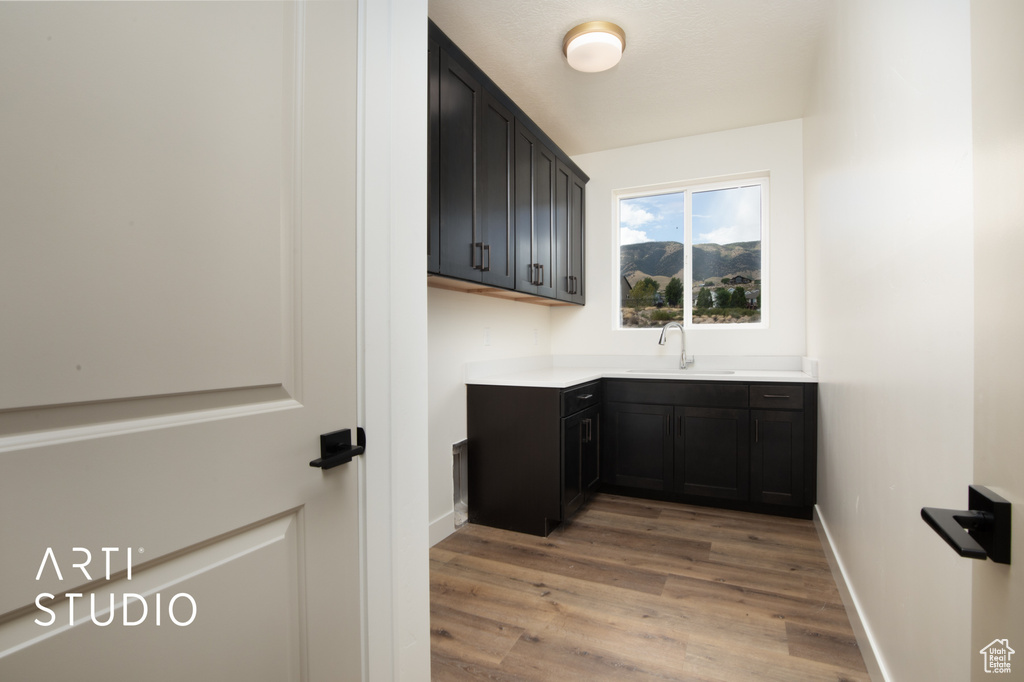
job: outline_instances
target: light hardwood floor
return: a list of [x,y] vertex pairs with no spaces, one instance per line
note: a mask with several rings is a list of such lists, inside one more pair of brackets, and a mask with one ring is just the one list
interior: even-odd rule
[[864,664],[812,522],[601,494],[588,503],[568,525],[543,538],[468,524],[431,549],[431,631],[433,680],[684,680],[725,682],[770,681],[869,680]]

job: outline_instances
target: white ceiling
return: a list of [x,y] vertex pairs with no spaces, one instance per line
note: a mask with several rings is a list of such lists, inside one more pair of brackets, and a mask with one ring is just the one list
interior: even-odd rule
[[[834,5],[832,0],[429,0],[429,17],[501,87],[566,153],[572,155],[661,140],[803,117],[806,94],[820,37]],[[589,20],[607,20],[622,26],[626,34],[626,49],[619,65],[603,73],[581,73],[569,68],[561,51],[564,34],[575,25]]]

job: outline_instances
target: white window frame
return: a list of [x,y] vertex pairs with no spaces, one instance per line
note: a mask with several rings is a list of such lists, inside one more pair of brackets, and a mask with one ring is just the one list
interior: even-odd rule
[[[770,275],[769,271],[770,175],[766,172],[721,178],[669,183],[613,191],[614,239],[613,280],[615,284],[613,291],[621,291],[621,209],[620,200],[669,194],[684,193],[684,271],[687,275],[684,282],[684,328],[700,330],[763,330],[769,327],[770,296],[769,291]],[[694,299],[692,269],[692,195],[698,192],[747,187],[761,186],[761,283],[759,288],[760,308],[760,321],[755,323],[694,324],[693,319],[693,305]],[[621,295],[613,297],[613,327],[623,331],[644,330],[648,328],[621,326]]]

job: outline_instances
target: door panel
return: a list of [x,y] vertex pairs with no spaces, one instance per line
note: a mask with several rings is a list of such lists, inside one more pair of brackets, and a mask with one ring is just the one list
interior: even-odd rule
[[[192,549],[160,565],[98,585],[86,599],[59,602],[48,611],[40,611],[1,632],[0,649],[5,651],[44,632],[44,639],[3,659],[4,670],[30,671],[33,680],[78,679],[88,670],[88,679],[136,679],[177,681],[187,674],[190,679],[237,679],[290,679],[290,659],[299,646],[301,615],[298,609],[302,563],[299,548],[301,522],[298,513],[292,513],[200,548]],[[244,643],[246,655],[235,661],[224,656],[224,643]],[[115,638],[123,651],[113,658],[108,643]],[[229,611],[208,606],[229,601],[236,607]],[[54,620],[53,626],[41,628],[33,619]],[[173,660],[183,648],[190,652],[186,661]],[[131,596],[126,614],[123,606],[125,593]],[[111,618],[110,603],[117,605]],[[76,627],[67,627],[72,618]]]
[[[356,2],[323,3],[5,3],[0,6],[0,65],[0,88],[10,106],[0,107],[0,203],[4,208],[4,245],[0,252],[0,305],[6,317],[0,337],[0,540],[0,679],[69,679],[64,660],[107,679],[358,679],[361,673],[358,464],[324,473],[307,465],[319,455],[318,434],[356,425],[355,258]],[[138,626],[95,625],[89,616],[92,594],[101,605],[112,591],[117,596],[115,622],[122,621],[124,593],[144,594],[150,613]],[[187,592],[196,602],[196,619],[183,627],[168,621],[167,600]],[[56,595],[54,624],[35,601],[42,592]],[[75,606],[75,627],[62,619]],[[156,594],[165,611],[157,625]]]

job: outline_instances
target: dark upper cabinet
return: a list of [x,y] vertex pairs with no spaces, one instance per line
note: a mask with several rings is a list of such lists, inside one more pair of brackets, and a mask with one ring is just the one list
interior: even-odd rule
[[570,167],[559,161],[556,168],[555,195],[556,202],[555,215],[555,249],[556,299],[581,304],[585,303],[583,268],[584,253],[585,182],[580,179]]
[[428,237],[427,250],[428,260],[427,269],[429,273],[440,273],[440,186],[439,182],[440,160],[439,138],[440,134],[440,111],[439,98],[440,76],[440,50],[438,42],[431,38],[428,42],[428,96],[429,108],[428,153],[429,166],[428,179]]
[[476,191],[477,135],[482,95],[479,83],[463,66],[442,49],[439,59],[438,143],[439,147],[438,199],[439,229],[439,273],[476,281],[481,279],[482,247],[477,239],[476,218]]
[[477,196],[474,247],[478,249],[477,261],[480,273],[480,279],[483,283],[508,289],[514,288],[515,280],[513,235],[514,225],[512,213],[513,161],[513,142],[515,130],[515,118],[490,92],[483,91],[479,129],[479,152],[477,160]]
[[516,290],[551,298],[555,298],[555,185],[557,158],[520,120],[516,124],[514,157],[515,167],[514,197],[516,281],[515,286]]
[[429,144],[428,273],[576,304],[584,304],[583,253],[586,176],[468,57],[431,23],[429,33]]

